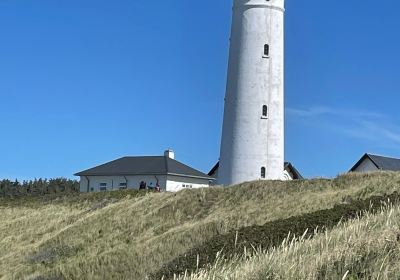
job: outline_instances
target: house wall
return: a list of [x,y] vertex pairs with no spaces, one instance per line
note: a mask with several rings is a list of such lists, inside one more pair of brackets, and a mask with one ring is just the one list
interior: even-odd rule
[[292,173],[289,171],[285,169],[284,172],[284,180],[288,181],[292,181],[294,177]]
[[[127,189],[139,189],[140,183],[142,181],[146,182],[148,186],[156,187],[157,181],[156,177],[151,175],[143,175],[145,176],[88,176],[89,180],[90,180],[89,191],[93,191],[95,192],[100,191],[100,183],[107,183],[107,191],[116,190],[120,190],[120,183],[126,183],[125,177],[126,177],[127,181]],[[87,178],[82,176],[80,180],[80,192],[87,192],[88,186]],[[161,190],[166,190],[166,175],[157,176]]]
[[[175,192],[188,188],[206,188],[210,186],[209,180],[207,179],[202,179],[185,177],[168,175],[167,178],[167,185],[166,190],[170,192]],[[189,185],[189,187],[185,187],[182,185]]]
[[369,172],[378,171],[379,169],[373,163],[370,159],[366,158],[354,171],[355,172]]
[[211,182],[211,185],[217,185],[218,183],[218,174],[219,168],[217,168],[210,176],[213,178],[215,179]]
[[[161,190],[164,191],[176,192],[188,188],[200,188],[209,187],[209,179],[202,179],[185,177],[177,176],[164,176],[157,176]],[[120,183],[126,183],[124,176],[88,176],[90,183],[89,188],[89,192],[96,192],[100,191],[100,184],[105,183],[107,184],[106,189],[107,191],[118,190],[120,189]],[[127,186],[128,189],[139,189],[140,183],[142,181],[146,182],[148,186],[155,187],[157,182],[155,176],[146,175],[148,176],[126,176],[128,181]],[[88,183],[87,178],[82,176],[80,180],[80,192],[87,192],[88,188]]]

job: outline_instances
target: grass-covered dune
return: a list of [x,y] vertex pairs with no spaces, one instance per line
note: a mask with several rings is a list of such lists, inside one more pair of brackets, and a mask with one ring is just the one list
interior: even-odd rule
[[[224,189],[218,188],[187,190],[177,193],[141,193],[133,191],[124,191],[110,193],[36,197],[32,198],[0,199],[0,279],[145,279],[148,275],[156,273],[166,264],[174,260],[192,248],[203,244],[219,235],[224,235],[248,226],[261,226],[273,221],[286,219],[304,214],[332,208],[339,204],[347,204],[354,200],[395,193],[400,187],[400,173],[377,173],[375,174],[354,174],[342,176],[332,180],[317,179],[292,182],[252,182]],[[246,279],[244,278],[220,278],[224,279]]]
[[209,266],[194,273],[180,276],[174,279],[181,280],[213,280],[220,279],[229,280],[296,279],[328,279],[335,280],[339,279],[358,280],[374,279],[387,280],[400,279],[400,204],[390,204],[379,212],[367,213],[361,217],[339,224],[333,229],[316,233],[312,238],[288,236],[279,246],[265,250],[254,250],[226,259],[219,257]]
[[262,226],[252,226],[244,227],[236,231],[221,235],[217,235],[198,246],[193,247],[188,251],[165,265],[158,271],[152,275],[152,279],[172,278],[176,275],[182,275],[194,272],[208,266],[216,261],[233,259],[238,256],[251,256],[254,251],[274,248],[280,245],[290,236],[300,238],[311,238],[315,235],[317,230],[323,231],[334,228],[341,222],[346,222],[353,219],[362,217],[368,213],[372,214],[377,213],[387,206],[398,205],[400,200],[400,194],[396,192],[390,195],[385,195],[375,196],[362,200],[352,200],[346,203],[335,205],[335,208],[320,210],[288,218],[271,221]]

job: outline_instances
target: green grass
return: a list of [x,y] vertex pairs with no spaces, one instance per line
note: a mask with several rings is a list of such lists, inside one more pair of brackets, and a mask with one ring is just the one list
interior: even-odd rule
[[162,269],[152,275],[152,279],[171,278],[175,275],[193,272],[215,261],[218,256],[224,255],[224,259],[230,259],[234,256],[241,255],[246,248],[251,250],[253,248],[267,249],[278,246],[286,239],[288,235],[301,236],[304,238],[312,238],[315,234],[315,229],[323,230],[330,229],[338,225],[339,222],[347,221],[362,216],[367,213],[375,213],[388,203],[396,205],[400,202],[400,194],[396,192],[390,195],[375,196],[362,200],[353,200],[342,204],[338,204],[331,208],[303,214],[299,216],[295,216],[285,219],[275,220],[267,223],[261,226],[252,226],[244,227],[236,231],[221,235],[217,235],[198,246],[192,248],[171,262],[164,265]]
[[162,266],[190,249],[203,243],[217,235],[225,234],[247,226],[263,225],[268,222],[331,208],[338,204],[356,199],[363,199],[376,195],[389,194],[400,189],[400,174],[396,173],[363,174],[356,174],[341,176],[333,180],[316,179],[293,182],[252,182],[226,189],[216,188],[182,191],[178,193],[143,193],[128,191],[109,193],[76,195],[8,200],[0,198],[0,214],[2,218],[0,225],[0,279],[39,279],[51,276],[56,279],[146,279],[146,276],[159,270]]
[[367,214],[363,217],[343,223],[329,231],[317,233],[312,239],[303,237],[297,238],[290,236],[278,246],[265,251],[248,248],[246,254],[238,255],[228,260],[219,257],[214,264],[193,274],[177,277],[176,280],[215,280],[222,279],[227,280],[298,279],[330,279],[334,280],[339,279],[358,280],[365,279],[378,279],[383,280],[400,279],[400,206],[396,205],[384,208],[376,214]]

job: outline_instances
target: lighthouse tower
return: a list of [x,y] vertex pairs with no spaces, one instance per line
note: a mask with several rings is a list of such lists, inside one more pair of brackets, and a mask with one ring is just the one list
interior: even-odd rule
[[275,180],[284,179],[284,0],[234,0],[227,84],[225,100],[225,106],[218,178],[218,183],[226,186],[248,181],[266,179]]

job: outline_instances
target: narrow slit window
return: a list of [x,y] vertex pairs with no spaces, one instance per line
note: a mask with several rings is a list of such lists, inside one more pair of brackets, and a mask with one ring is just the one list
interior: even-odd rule
[[265,44],[264,47],[264,56],[269,57],[269,54],[270,48],[268,44]]
[[263,167],[261,169],[261,178],[264,179],[266,178],[266,169],[267,168]]
[[263,118],[267,118],[268,116],[268,106],[267,105],[263,105],[262,110],[262,116]]

